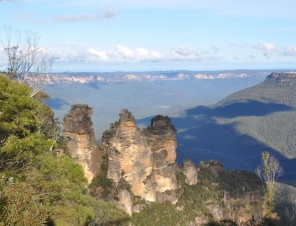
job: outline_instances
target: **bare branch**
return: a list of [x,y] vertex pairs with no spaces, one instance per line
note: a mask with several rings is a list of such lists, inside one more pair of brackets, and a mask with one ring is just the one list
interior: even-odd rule
[[[4,28],[4,38],[0,37],[1,44],[7,57],[7,63],[1,66],[7,66],[7,71],[6,76],[21,83],[25,83],[29,85],[32,89],[31,97],[44,88],[50,81],[50,77],[52,65],[52,58],[43,52],[46,48],[38,47],[40,37],[34,33],[30,32],[26,32],[23,39],[20,32],[16,32],[15,38],[13,39],[12,38],[12,32],[11,28]],[[12,40],[15,42],[12,46]]]

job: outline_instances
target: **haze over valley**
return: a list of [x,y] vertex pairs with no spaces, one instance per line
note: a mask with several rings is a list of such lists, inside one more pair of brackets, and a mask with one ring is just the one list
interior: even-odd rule
[[94,109],[93,120],[97,139],[100,139],[103,132],[108,129],[110,123],[116,121],[121,110],[125,108],[130,110],[135,115],[136,119],[139,119],[160,114],[171,116],[175,116],[182,113],[182,111],[200,105],[205,105],[214,104],[228,95],[234,92],[254,85],[263,81],[267,75],[271,73],[271,70],[238,70],[234,71],[174,71],[152,72],[125,72],[103,73],[71,73],[67,72],[60,74],[54,74],[50,85],[43,90],[50,95],[50,99],[46,101],[52,108],[61,120],[70,109],[72,104],[87,104]]

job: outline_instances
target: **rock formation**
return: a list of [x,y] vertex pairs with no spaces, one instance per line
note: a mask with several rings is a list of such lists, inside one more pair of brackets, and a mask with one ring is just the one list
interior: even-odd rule
[[[135,119],[128,110],[123,109],[120,115],[119,121],[110,125],[110,130],[104,132],[101,142],[101,146],[104,150],[108,158],[108,164],[107,177],[113,181],[113,189],[109,196],[108,200],[116,202],[131,215],[134,212],[140,212],[144,207],[146,201],[153,202],[160,202],[169,201],[177,204],[179,196],[193,188],[186,188],[181,186],[197,186],[199,187],[195,189],[203,189],[207,190],[210,188],[203,185],[199,185],[198,176],[200,172],[204,175],[212,175],[210,185],[216,187],[209,190],[219,196],[219,200],[204,200],[208,212],[212,217],[211,219],[217,221],[229,219],[241,226],[250,221],[261,222],[263,214],[262,207],[262,200],[264,196],[264,192],[258,188],[262,183],[256,178],[251,178],[255,189],[243,186],[230,184],[235,183],[240,180],[248,178],[249,174],[247,175],[225,170],[223,164],[216,161],[202,162],[196,167],[190,160],[185,160],[179,168],[175,163],[176,155],[176,130],[170,119],[166,117],[158,115],[151,120],[151,125],[142,130],[137,127]],[[207,220],[207,215],[200,213],[196,215],[195,220],[192,225],[203,225]],[[183,174],[184,182],[177,181],[176,174]],[[184,207],[176,205],[180,212]],[[253,172],[250,177],[256,176]],[[224,180],[229,180],[224,183]]]
[[151,125],[142,131],[137,126],[135,120],[131,113],[127,110],[123,109],[120,115],[119,121],[110,125],[110,130],[105,132],[102,137],[101,144],[108,156],[108,178],[112,179],[116,187],[120,182],[122,178],[130,184],[132,193],[136,196],[138,196],[147,201],[162,201],[169,200],[174,202],[178,199],[173,191],[170,196],[161,194],[169,190],[175,190],[177,186],[175,161],[176,157],[176,130],[168,117],[157,116],[151,120]]
[[198,181],[198,173],[196,167],[194,165],[191,160],[185,160],[181,165],[181,169],[182,173],[186,176],[186,178],[185,182],[190,185],[195,185]]
[[280,73],[272,72],[274,73],[270,73],[272,74],[267,76],[267,80],[274,80],[278,83],[286,83],[290,85],[292,85],[296,84],[296,73]]
[[85,175],[89,184],[95,176],[100,174],[100,170],[102,159],[102,155],[98,148],[93,129],[91,120],[92,110],[89,106],[85,105],[72,105],[70,112],[64,118],[64,134],[69,140],[67,144],[68,149],[72,158],[82,165]]
[[[211,221],[218,221],[229,220],[239,225],[254,225],[262,221],[263,211],[264,192],[259,178],[253,173],[245,171],[226,171],[222,163],[215,161],[201,162],[196,168],[190,160],[184,161],[179,168],[176,164],[176,130],[169,117],[158,115],[152,119],[150,126],[142,130],[137,127],[135,119],[129,111],[123,108],[118,121],[110,125],[110,129],[104,132],[100,145],[104,154],[102,163],[102,155],[97,146],[90,117],[93,111],[86,105],[74,105],[64,120],[64,132],[69,141],[67,146],[72,157],[82,165],[89,183],[95,176],[100,174],[100,169],[102,165],[102,172],[100,176],[103,184],[108,179],[110,183],[106,189],[102,184],[95,187],[95,197],[114,202],[124,209],[131,215],[135,212],[145,211],[145,205],[149,202],[158,202],[167,205],[166,200],[176,204],[175,208],[185,217],[186,225],[204,225]],[[189,215],[194,217],[189,221],[186,219]],[[100,196],[101,192],[107,192],[105,196]]]
[[[198,170],[207,169],[213,174],[216,179],[217,183],[211,185],[218,186],[221,191],[221,197],[223,200],[224,206],[214,205],[213,204],[207,205],[208,209],[216,222],[224,219],[230,219],[238,225],[258,225],[262,220],[264,215],[263,211],[264,195],[264,188],[262,187],[260,179],[253,173],[246,171],[226,171],[221,163],[217,161],[213,160],[208,162],[202,162],[197,166]],[[227,189],[220,185],[224,182],[227,186]],[[245,183],[246,184],[251,187],[247,188],[246,189]],[[224,181],[227,179],[229,181]]]

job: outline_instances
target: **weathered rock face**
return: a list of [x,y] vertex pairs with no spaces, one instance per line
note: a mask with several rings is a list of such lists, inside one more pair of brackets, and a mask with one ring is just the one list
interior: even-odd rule
[[[226,189],[221,190],[221,197],[224,203],[224,206],[214,205],[213,204],[207,205],[207,209],[208,209],[215,220],[218,221],[225,219],[228,219],[234,222],[238,225],[258,225],[262,220],[264,215],[263,211],[264,195],[264,189],[261,185],[261,181],[255,174],[250,172],[246,176],[247,171],[236,171],[234,172],[225,170],[223,165],[219,162],[213,160],[208,162],[202,162],[198,165],[198,169],[207,168],[217,179],[218,184],[211,184],[214,186],[220,186],[224,179],[232,179],[232,185],[230,181],[225,182],[228,184]],[[249,184],[250,180],[252,184],[247,189],[243,184]],[[238,181],[239,177],[244,178],[241,180],[245,180],[245,183]]]
[[85,176],[89,184],[94,177],[100,174],[100,169],[102,161],[102,155],[98,148],[93,129],[92,124],[91,117],[92,113],[92,109],[86,105],[73,105],[69,113],[65,116],[64,121],[64,134],[69,140],[67,144],[71,157],[81,164],[83,168]]
[[184,175],[186,176],[186,178],[185,182],[190,185],[195,185],[198,181],[198,177],[197,173],[198,173],[196,168],[192,162],[191,160],[186,160],[182,163],[181,168],[181,170]]
[[151,126],[142,131],[138,128],[134,118],[128,110],[125,109],[121,112],[119,121],[110,125],[110,130],[105,132],[102,137],[101,144],[105,149],[108,156],[108,169],[107,176],[118,186],[122,177],[130,184],[132,193],[148,201],[163,201],[168,200],[175,202],[177,199],[174,193],[166,197],[160,194],[170,190],[175,190],[177,186],[175,161],[176,157],[176,131],[169,118],[161,116],[156,116],[151,122]]
[[295,85],[296,83],[296,73],[278,73],[275,72],[271,73],[271,75],[267,76],[267,79],[270,80],[274,80],[278,83],[288,83],[290,85]]

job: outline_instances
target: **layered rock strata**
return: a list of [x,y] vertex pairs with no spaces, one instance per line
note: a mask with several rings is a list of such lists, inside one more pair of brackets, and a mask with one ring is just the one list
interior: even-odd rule
[[110,130],[105,132],[102,137],[101,144],[106,151],[108,158],[108,169],[107,176],[112,179],[116,187],[122,178],[130,184],[132,193],[136,196],[138,196],[147,201],[162,201],[169,200],[176,203],[177,198],[174,192],[170,192],[169,196],[162,194],[169,190],[175,190],[177,187],[175,159],[176,159],[176,130],[168,117],[157,116],[151,120],[151,125],[142,131],[137,126],[134,118],[128,110],[123,109],[120,115],[119,121],[110,125]]
[[288,83],[290,85],[295,85],[296,83],[296,73],[278,73],[275,72],[271,73],[271,74],[267,76],[267,80],[274,80],[278,83]]
[[92,123],[91,116],[93,112],[89,106],[85,105],[73,105],[70,111],[64,118],[64,134],[68,139],[67,147],[72,158],[76,160],[83,168],[85,176],[89,184],[94,177],[100,174],[100,170],[102,161],[102,155],[98,148],[94,133],[93,125]]

